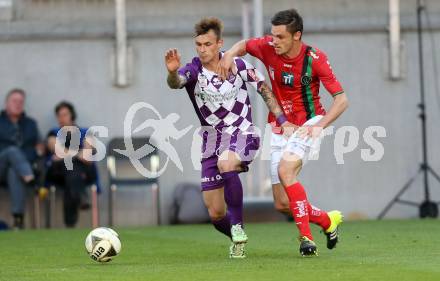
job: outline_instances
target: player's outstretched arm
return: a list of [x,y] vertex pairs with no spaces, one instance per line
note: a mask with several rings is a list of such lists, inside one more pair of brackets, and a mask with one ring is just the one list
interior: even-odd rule
[[180,55],[177,50],[178,49],[170,49],[166,52],[165,57],[165,64],[167,68],[168,72],[167,82],[169,87],[173,89],[178,89],[184,86],[187,82],[186,77],[179,74],[178,71],[181,65],[180,60]]
[[241,40],[233,45],[229,50],[225,52],[218,65],[217,69],[217,73],[220,77],[221,79],[225,80],[227,77],[228,73],[232,70],[234,57],[241,56],[243,56],[247,54],[246,49],[246,40]]
[[287,121],[287,120],[275,96],[269,86],[264,82],[262,82],[258,88],[257,90],[258,92],[262,97],[269,110],[274,114],[278,122],[282,126],[284,130],[284,134],[289,137],[297,127],[293,124]]

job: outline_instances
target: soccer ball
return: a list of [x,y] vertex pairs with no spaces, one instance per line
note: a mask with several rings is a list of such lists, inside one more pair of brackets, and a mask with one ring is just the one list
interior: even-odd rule
[[121,243],[118,235],[113,229],[105,227],[100,227],[91,231],[87,236],[85,242],[85,246],[88,253],[90,257],[94,260],[98,262],[108,262],[112,260],[112,258],[119,254],[121,250]]

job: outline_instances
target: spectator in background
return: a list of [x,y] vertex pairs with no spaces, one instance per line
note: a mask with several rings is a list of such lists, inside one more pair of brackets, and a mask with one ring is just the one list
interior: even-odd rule
[[[47,169],[46,181],[51,184],[54,184],[64,189],[64,222],[67,227],[73,227],[77,224],[79,208],[88,205],[84,202],[86,197],[86,186],[94,183],[97,179],[97,173],[94,163],[86,160],[86,153],[92,153],[91,139],[86,139],[87,128],[82,128],[76,125],[76,114],[74,106],[71,103],[63,101],[58,104],[55,108],[55,112],[59,127],[54,128],[49,131],[47,138],[47,146],[49,154],[47,163],[48,171]],[[68,170],[62,158],[58,157],[55,153],[55,146],[60,144],[65,154],[75,155],[72,160],[73,162],[73,170]],[[67,130],[66,126],[73,126],[79,128],[80,136],[79,152],[75,151],[71,147],[72,138],[77,138],[72,131]],[[66,140],[64,144],[57,136],[60,130],[66,130]]]
[[35,182],[35,176],[33,172],[32,165],[43,152],[44,147],[40,142],[40,136],[36,121],[29,117],[24,112],[24,107],[26,95],[24,90],[20,89],[13,89],[8,92],[5,101],[5,108],[0,115],[0,182],[7,185],[10,191],[12,200],[11,209],[14,220],[14,229],[23,229],[24,210],[26,190],[26,186],[32,186]]

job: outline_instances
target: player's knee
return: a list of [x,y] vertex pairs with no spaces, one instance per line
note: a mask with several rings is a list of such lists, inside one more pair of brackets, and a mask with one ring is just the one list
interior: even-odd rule
[[280,164],[278,167],[278,175],[282,184],[285,185],[285,182],[290,180],[290,179],[294,178],[293,169],[290,165],[285,165],[287,164],[280,163]]
[[226,216],[226,212],[227,211],[214,208],[209,208],[208,211],[210,218],[213,221],[217,221],[222,219]]
[[278,173],[281,183],[285,186],[286,186],[286,182],[289,182],[295,180],[298,174],[301,169],[301,163],[300,161],[296,161],[294,162],[280,162],[279,166],[278,167]]
[[238,170],[237,169],[236,164],[234,161],[224,160],[220,160],[217,162],[217,166],[221,174],[222,173]]

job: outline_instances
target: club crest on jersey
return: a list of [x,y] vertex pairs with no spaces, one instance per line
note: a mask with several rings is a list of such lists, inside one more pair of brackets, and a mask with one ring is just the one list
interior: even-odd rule
[[222,82],[219,78],[215,76],[214,78],[213,76],[212,83],[215,87],[216,85],[216,87],[221,85],[222,83]]
[[293,73],[282,71],[281,83],[286,86],[293,87],[294,81],[294,77]]
[[312,79],[312,77],[306,74],[304,74],[301,78],[301,84],[305,86],[307,86],[311,83]]
[[191,75],[191,73],[188,69],[185,73],[185,76],[188,78],[186,79],[190,79]]
[[247,72],[249,76],[252,80],[252,81],[257,82],[259,81],[259,79],[256,74],[254,70],[252,69],[248,69]]
[[198,82],[200,87],[203,88],[207,87],[208,85],[208,80],[206,76],[202,74],[199,74],[198,77]]

